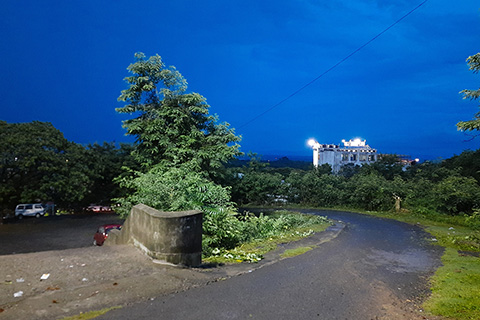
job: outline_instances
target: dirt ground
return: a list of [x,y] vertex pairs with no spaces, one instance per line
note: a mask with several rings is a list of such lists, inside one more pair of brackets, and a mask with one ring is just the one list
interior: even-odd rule
[[[107,306],[121,305],[135,301],[150,299],[163,294],[183,290],[212,281],[213,277],[206,271],[157,264],[133,246],[113,246],[93,247],[10,255],[0,257],[0,319],[57,319],[87,311],[101,309]],[[42,280],[42,275],[49,275],[47,279]]]
[[0,255],[0,319],[59,319],[89,311],[102,309],[108,307],[119,306],[152,299],[159,296],[181,291],[248,272],[272,264],[281,259],[281,253],[296,246],[311,245],[318,245],[335,237],[341,232],[343,225],[338,225],[302,241],[281,246],[277,250],[265,255],[265,259],[258,263],[253,264],[245,263],[219,267],[203,266],[199,268],[186,268],[158,263],[133,246],[126,245],[114,246],[90,247],[7,255]]

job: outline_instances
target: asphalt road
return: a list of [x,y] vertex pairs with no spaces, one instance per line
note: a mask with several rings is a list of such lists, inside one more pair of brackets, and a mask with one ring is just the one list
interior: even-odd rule
[[113,213],[93,214],[53,216],[37,218],[31,217],[26,217],[21,220],[14,220],[4,224],[0,224],[0,255],[46,251],[51,250],[60,250],[84,247],[93,245],[93,236],[100,225],[111,223],[123,223],[119,216]]
[[345,222],[347,226],[337,238],[295,258],[285,259],[276,263],[230,279],[213,283],[209,285],[157,298],[151,301],[139,303],[109,312],[96,319],[356,319],[423,319],[416,303],[428,293],[428,279],[440,264],[442,248],[431,244],[429,235],[417,227],[398,222],[345,212],[321,212],[331,218]]

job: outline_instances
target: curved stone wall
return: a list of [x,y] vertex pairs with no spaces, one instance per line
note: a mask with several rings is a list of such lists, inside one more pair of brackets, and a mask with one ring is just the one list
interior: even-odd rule
[[196,266],[201,264],[202,238],[202,219],[203,215],[201,211],[167,212],[162,212],[142,204],[133,207],[128,217],[123,226],[121,231],[112,233],[104,244],[132,244],[143,251],[152,258],[163,262],[175,264],[180,264],[188,266]]

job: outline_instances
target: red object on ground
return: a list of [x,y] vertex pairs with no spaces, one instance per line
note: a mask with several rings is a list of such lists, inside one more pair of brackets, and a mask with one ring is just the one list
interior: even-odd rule
[[116,229],[121,230],[122,225],[116,224],[107,224],[98,228],[98,229],[94,236],[94,245],[101,246],[103,245],[108,236],[108,234],[112,229]]

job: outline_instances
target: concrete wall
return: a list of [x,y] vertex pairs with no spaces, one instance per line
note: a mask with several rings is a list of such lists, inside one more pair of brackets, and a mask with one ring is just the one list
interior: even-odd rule
[[152,258],[169,263],[191,266],[201,265],[202,237],[202,221],[203,215],[201,211],[169,212],[162,212],[142,204],[133,207],[130,214],[124,224],[121,231],[111,233],[104,244],[132,244],[139,248]]

